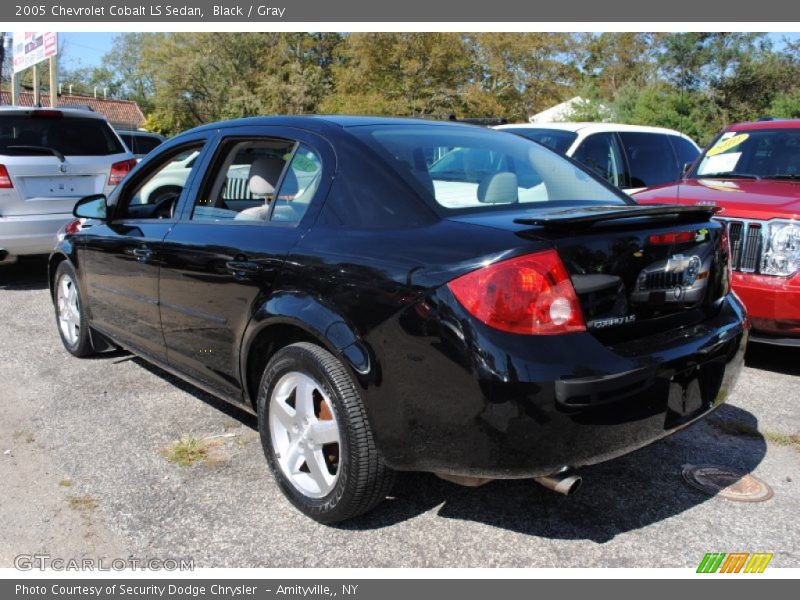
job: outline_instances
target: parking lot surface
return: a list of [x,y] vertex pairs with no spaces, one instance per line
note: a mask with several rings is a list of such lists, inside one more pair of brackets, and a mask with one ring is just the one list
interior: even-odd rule
[[[5,532],[0,540],[0,567],[13,566],[14,555],[41,552],[65,558],[98,557],[193,558],[197,567],[694,567],[706,552],[774,552],[771,567],[800,567],[796,517],[800,514],[800,350],[752,346],[748,352],[748,365],[730,402],[707,419],[666,440],[615,461],[583,469],[584,485],[576,495],[564,498],[529,481],[498,481],[477,489],[460,488],[428,474],[402,474],[390,499],[364,518],[334,527],[320,525],[299,514],[281,495],[265,464],[254,419],[127,353],[117,352],[84,361],[73,358],[61,347],[46,286],[44,261],[29,260],[0,268],[0,450],[0,518]],[[686,485],[680,475],[684,464],[712,464],[753,473],[774,488],[774,498],[764,503],[737,503],[704,494]]]

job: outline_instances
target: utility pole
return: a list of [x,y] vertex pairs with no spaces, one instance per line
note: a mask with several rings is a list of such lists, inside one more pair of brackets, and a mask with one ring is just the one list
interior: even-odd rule
[[57,92],[58,94],[57,85],[57,55],[49,56],[49,75],[50,97],[50,108],[56,108],[58,103]]
[[0,35],[0,92],[2,91],[3,71],[4,64],[5,60],[5,56],[6,40],[5,32],[1,32]]
[[[12,47],[12,37],[6,32],[0,32],[0,90],[2,89],[5,61],[11,55]],[[12,64],[11,74],[13,82],[13,66]],[[13,83],[12,85],[12,97],[13,95]]]
[[38,108],[41,104],[40,91],[40,72],[38,63],[32,66],[33,78],[33,106]]

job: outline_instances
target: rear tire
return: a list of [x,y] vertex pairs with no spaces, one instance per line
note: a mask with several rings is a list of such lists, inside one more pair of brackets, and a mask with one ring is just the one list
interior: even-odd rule
[[290,345],[278,351],[268,363],[261,380],[258,396],[259,429],[263,448],[270,468],[284,495],[304,514],[322,523],[335,523],[362,515],[377,506],[389,493],[394,483],[394,472],[387,467],[375,445],[361,397],[344,365],[325,349],[310,343],[303,342]]
[[83,358],[95,354],[91,338],[83,302],[77,282],[77,277],[74,269],[70,262],[66,260],[59,264],[54,277],[54,288],[53,297],[57,327],[63,344],[67,351],[76,357]]

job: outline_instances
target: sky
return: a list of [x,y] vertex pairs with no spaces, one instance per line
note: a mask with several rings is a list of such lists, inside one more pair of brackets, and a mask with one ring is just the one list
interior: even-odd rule
[[[111,32],[67,32],[59,34],[60,40],[59,45],[63,44],[63,55],[68,67],[73,68],[83,66],[90,67],[99,66],[103,55],[112,48],[113,38],[118,34]],[[800,39],[800,33],[773,33],[769,35],[777,48],[782,47],[784,37],[794,41]]]

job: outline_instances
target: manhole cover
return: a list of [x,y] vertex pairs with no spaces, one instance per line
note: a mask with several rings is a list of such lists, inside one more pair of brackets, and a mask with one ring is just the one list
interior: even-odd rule
[[773,491],[770,486],[753,475],[711,465],[687,465],[683,467],[682,475],[686,482],[693,487],[712,496],[719,496],[728,500],[740,502],[763,502],[773,497]]

